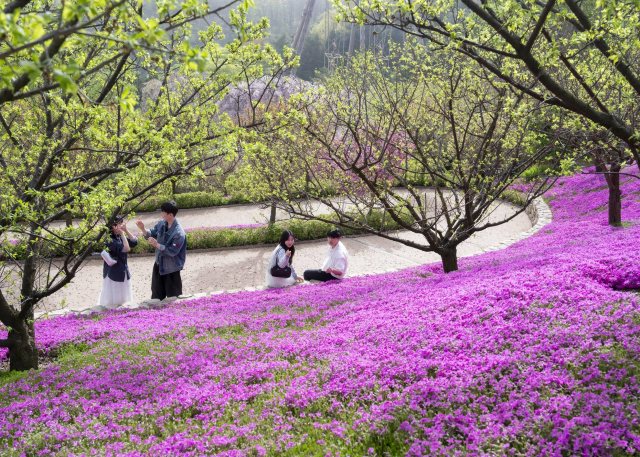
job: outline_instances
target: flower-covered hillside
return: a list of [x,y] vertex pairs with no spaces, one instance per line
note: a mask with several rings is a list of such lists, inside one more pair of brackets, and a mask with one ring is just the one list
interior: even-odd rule
[[37,325],[39,347],[60,354],[57,363],[18,379],[8,378],[0,384],[0,441],[3,455],[105,454],[110,455],[352,455],[630,455],[640,452],[638,365],[640,350],[639,302],[634,293],[617,290],[640,287],[640,224],[639,179],[625,183],[623,216],[628,226],[615,229],[606,225],[606,188],[598,176],[579,176],[563,180],[549,197],[555,221],[534,236],[505,250],[460,260],[461,271],[445,275],[436,264],[384,275],[349,279],[342,282],[283,290],[221,295],[151,310],[51,319]]

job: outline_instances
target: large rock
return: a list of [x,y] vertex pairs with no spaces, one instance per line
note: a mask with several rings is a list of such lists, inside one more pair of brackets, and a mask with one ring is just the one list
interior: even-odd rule
[[63,308],[63,309],[56,310],[46,313],[47,314],[50,316],[58,316],[68,314],[72,312],[72,311],[67,308]]
[[108,309],[107,308],[101,305],[99,305],[86,309],[79,314],[87,315],[85,314],[100,313],[104,312]]
[[123,304],[121,308],[123,309],[127,309],[132,310],[141,308],[139,307],[141,306],[137,303],[132,302],[128,302],[124,304]]

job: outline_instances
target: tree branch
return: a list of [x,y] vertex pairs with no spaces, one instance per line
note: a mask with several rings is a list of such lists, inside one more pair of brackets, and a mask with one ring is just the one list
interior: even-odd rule
[[98,97],[94,102],[99,105],[110,92],[115,84],[131,52],[132,51],[127,51],[122,57],[116,68],[102,90]]
[[[5,103],[14,99],[14,94],[26,86],[29,82],[30,78],[28,73],[24,73],[14,80],[11,86],[0,91],[0,105]],[[39,62],[42,64],[49,60],[58,53],[65,41],[68,35],[64,35],[62,36],[58,36],[53,39],[50,44],[40,55]],[[77,19],[74,19],[68,23],[72,25],[77,23]]]
[[[634,74],[632,69],[620,58],[614,65],[614,66],[623,76],[635,91],[640,96],[640,79]],[[588,18],[579,6],[574,0],[564,0],[567,5],[575,15],[584,29],[588,31],[592,31],[592,25]],[[603,38],[595,38],[594,43],[597,49],[610,60],[614,55],[608,43]]]
[[3,12],[6,14],[10,14],[14,12],[15,10],[24,8],[27,5],[32,1],[30,0],[15,0],[4,7]]
[[548,15],[551,11],[554,5],[556,0],[548,0],[548,1],[541,13],[539,18],[529,39],[525,45],[524,50],[525,53],[529,53],[531,50],[539,34],[543,27],[545,22]]

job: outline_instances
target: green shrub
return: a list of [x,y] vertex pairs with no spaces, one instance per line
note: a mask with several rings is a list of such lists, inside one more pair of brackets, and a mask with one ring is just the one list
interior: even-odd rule
[[[26,258],[27,250],[27,241],[24,239],[5,240],[2,241],[2,249],[0,249],[0,260],[6,259],[11,255],[14,259],[23,260]],[[41,257],[59,257],[67,255],[68,253],[66,244],[60,244],[53,242],[48,242],[43,242],[39,252]],[[59,237],[71,238],[78,237],[81,235],[80,229],[75,227],[71,227],[53,231]],[[50,234],[45,234],[44,239],[54,241],[54,235]],[[98,245],[94,248],[98,249],[100,246]]]
[[[191,230],[186,233],[188,250],[218,248],[277,243],[282,232],[287,229],[292,231],[298,240],[315,240],[324,238],[329,229],[335,225],[315,220],[308,220],[292,219],[277,223],[272,226],[265,225],[261,227],[243,228],[228,228]],[[153,253],[155,250],[144,238],[140,237],[138,246],[130,251],[134,253]],[[382,221],[382,212],[374,212],[368,218],[368,223],[376,229],[380,229]],[[396,230],[400,227],[387,216],[384,230]],[[354,235],[362,233],[362,231],[341,229],[345,235]]]
[[546,175],[548,171],[549,166],[542,164],[538,164],[530,167],[522,173],[521,177],[528,182],[533,180],[538,177]]
[[527,196],[523,192],[511,189],[507,189],[500,196],[501,199],[520,206],[525,206]]
[[174,199],[180,209],[212,207],[236,204],[251,203],[250,200],[241,195],[235,195],[225,196],[219,193],[213,193],[202,191],[197,192],[190,192],[172,195],[174,196],[164,195],[152,196],[137,206],[131,205],[128,210],[133,210],[137,212],[151,212],[157,210],[165,201]]
[[[265,226],[245,228],[207,228],[191,230],[186,232],[187,250],[219,248],[277,243],[282,232],[286,229],[293,231],[298,240],[315,240],[324,238],[329,229],[335,225],[315,220],[308,220],[293,219],[277,223],[271,226]],[[367,223],[372,227],[378,230],[382,228],[387,231],[396,230],[400,228],[398,224],[389,217],[386,217],[384,227],[382,227],[382,211],[374,211],[367,218]],[[5,252],[10,252],[15,259],[24,259],[26,251],[26,241],[20,241],[15,244],[5,240],[4,244]],[[152,253],[156,250],[140,235],[138,245],[130,251],[133,253]],[[62,256],[65,252],[50,249],[41,253],[45,257],[51,257]],[[356,230],[342,229],[344,235],[356,235],[364,232]],[[0,253],[0,259],[6,258],[4,253]],[[63,229],[65,233],[76,229]],[[363,216],[353,216],[357,219],[363,219]],[[96,250],[100,250],[102,246],[96,246]]]

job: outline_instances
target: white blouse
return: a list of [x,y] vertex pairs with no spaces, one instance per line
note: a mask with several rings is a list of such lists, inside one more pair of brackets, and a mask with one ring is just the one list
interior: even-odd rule
[[279,288],[295,284],[298,276],[293,265],[289,265],[291,267],[292,273],[289,278],[285,278],[273,277],[270,272],[273,267],[277,264],[281,269],[287,266],[289,262],[290,258],[286,256],[286,252],[279,244],[274,250],[271,256],[266,273],[265,280],[268,287]]

